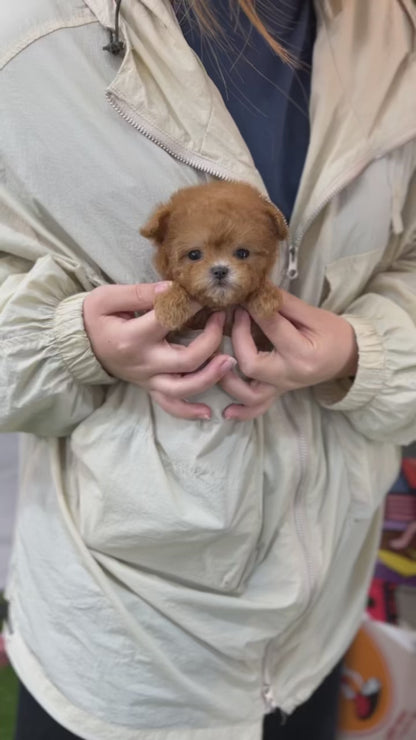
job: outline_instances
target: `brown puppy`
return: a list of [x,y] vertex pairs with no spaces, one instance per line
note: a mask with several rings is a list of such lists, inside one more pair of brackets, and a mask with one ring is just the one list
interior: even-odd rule
[[152,240],[157,249],[155,265],[162,277],[173,282],[172,287],[155,298],[155,310],[158,320],[170,330],[177,330],[186,325],[192,313],[191,304],[192,298],[212,312],[243,304],[263,318],[269,317],[280,308],[280,296],[278,288],[268,279],[277,257],[279,242],[286,237],[287,227],[284,217],[276,207],[264,199],[254,187],[244,183],[213,182],[208,184],[181,189],[175,193],[167,203],[157,208],[139,233]]

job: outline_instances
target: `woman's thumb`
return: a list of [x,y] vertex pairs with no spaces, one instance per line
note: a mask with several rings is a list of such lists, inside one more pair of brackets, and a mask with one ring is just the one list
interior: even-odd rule
[[96,301],[96,306],[100,313],[109,315],[122,312],[137,311],[145,311],[153,308],[154,300],[156,294],[164,291],[170,286],[171,282],[165,281],[164,282],[143,284],[121,285],[121,284],[102,286],[97,290]]

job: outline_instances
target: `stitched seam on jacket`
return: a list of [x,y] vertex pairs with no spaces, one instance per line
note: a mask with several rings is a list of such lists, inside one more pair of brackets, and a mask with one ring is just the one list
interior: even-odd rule
[[38,40],[58,30],[75,27],[92,23],[98,23],[97,19],[94,17],[88,9],[67,19],[57,19],[51,20],[41,25],[31,29],[19,42],[7,50],[7,52],[0,57],[0,70],[4,68],[11,60],[33,43]]

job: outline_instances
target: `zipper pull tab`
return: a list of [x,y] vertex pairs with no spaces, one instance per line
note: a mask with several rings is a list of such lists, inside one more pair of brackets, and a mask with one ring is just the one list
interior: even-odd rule
[[290,280],[295,280],[298,276],[298,247],[291,243],[288,250],[289,258],[288,262],[287,275]]
[[272,713],[277,707],[275,700],[273,695],[272,688],[269,684],[264,684],[262,692],[264,702],[266,707],[267,713]]

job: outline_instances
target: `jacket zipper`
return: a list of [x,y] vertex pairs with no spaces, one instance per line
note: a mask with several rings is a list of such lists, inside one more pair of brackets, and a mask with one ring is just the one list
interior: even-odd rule
[[306,570],[306,575],[308,595],[307,604],[308,606],[311,597],[314,584],[316,580],[317,570],[310,554],[311,550],[307,548],[306,543],[308,543],[306,518],[304,508],[302,505],[302,494],[303,494],[307,460],[308,456],[308,447],[306,438],[300,426],[294,421],[293,416],[289,413],[293,425],[295,429],[298,441],[298,450],[300,465],[300,476],[298,489],[295,496],[294,507],[294,514],[295,524],[299,540],[303,551]]
[[274,699],[270,678],[267,671],[265,665],[263,672],[263,680],[262,695],[266,713],[271,713],[277,709],[277,705]]
[[[293,505],[293,515],[295,528],[304,567],[304,572],[306,591],[306,595],[304,607],[297,619],[301,618],[310,603],[317,574],[317,570],[310,551],[307,546],[308,540],[306,518],[303,503],[303,496],[308,448],[305,435],[302,431],[301,426],[296,423],[292,414],[284,403],[287,416],[295,433],[298,445],[299,472],[298,483]],[[267,714],[275,711],[279,706],[273,690],[273,684],[268,665],[269,643],[265,648],[262,667],[263,680],[262,695]],[[288,715],[280,708],[281,725],[285,724]]]
[[267,650],[263,660],[263,669],[262,671],[263,679],[262,696],[265,708],[265,713],[268,714],[273,712],[278,709],[280,713],[280,725],[283,726],[287,720],[287,714],[283,710],[278,707],[274,696],[271,679],[267,664]]
[[308,447],[305,435],[302,430],[301,424],[297,423],[294,417],[284,401],[286,413],[295,432],[298,445],[298,457],[300,464],[299,481],[294,500],[293,511],[296,531],[303,556],[305,568],[307,595],[305,609],[309,604],[317,574],[317,570],[311,554],[311,548],[306,547],[308,542],[306,517],[303,505],[303,495],[308,454]]
[[110,104],[122,118],[143,135],[174,158],[179,161],[194,168],[223,180],[231,182],[232,178],[225,170],[209,166],[202,157],[198,157],[198,155],[187,156],[181,152],[181,147],[177,147],[172,143],[168,145],[159,131],[151,126],[148,122],[140,122],[125,110],[119,102],[115,103],[114,94],[107,90],[106,97]]

